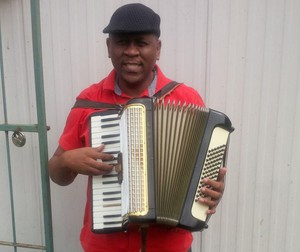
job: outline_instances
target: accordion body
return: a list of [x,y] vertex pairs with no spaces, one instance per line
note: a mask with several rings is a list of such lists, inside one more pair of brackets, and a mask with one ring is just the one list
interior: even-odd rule
[[192,105],[179,104],[156,101],[150,98],[131,99],[121,110],[107,110],[94,113],[91,117],[91,143],[93,148],[102,144],[106,145],[104,151],[114,155],[115,159],[111,162],[115,167],[109,175],[92,176],[92,231],[99,233],[107,233],[126,229],[129,224],[149,224],[153,223],[182,228],[193,231],[198,231],[206,228],[209,217],[206,213],[209,208],[197,201],[201,197],[206,197],[200,191],[201,187],[206,186],[202,181],[205,177],[217,180],[220,167],[225,166],[230,134],[233,130],[230,120],[225,114],[211,109]]

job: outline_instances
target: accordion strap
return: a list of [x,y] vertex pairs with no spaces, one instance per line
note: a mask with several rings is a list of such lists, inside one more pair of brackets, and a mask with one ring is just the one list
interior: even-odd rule
[[[83,99],[78,99],[73,106],[72,109],[75,108],[84,108],[103,109],[118,109],[122,108],[122,105],[117,104],[113,104],[101,102],[99,102]],[[182,83],[180,83],[173,81],[166,85],[156,93],[153,96],[153,98],[158,99],[162,99],[167,95],[172,92],[175,88],[179,86]]]
[[178,87],[181,83],[175,82],[177,81],[173,81],[171,82],[166,85],[156,93],[152,96],[157,99],[162,99],[167,95],[171,93],[174,89]]
[[99,102],[83,99],[77,99],[72,109],[75,108],[85,108],[102,109],[118,109],[122,108],[122,106],[117,104],[113,104],[101,102]]

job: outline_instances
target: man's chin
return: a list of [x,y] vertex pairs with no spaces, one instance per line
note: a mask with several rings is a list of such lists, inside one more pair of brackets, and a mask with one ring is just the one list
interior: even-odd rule
[[132,73],[126,73],[126,75],[122,76],[123,81],[127,83],[128,84],[132,85],[136,85],[140,84],[140,83],[142,80],[141,76],[139,74],[131,72]]

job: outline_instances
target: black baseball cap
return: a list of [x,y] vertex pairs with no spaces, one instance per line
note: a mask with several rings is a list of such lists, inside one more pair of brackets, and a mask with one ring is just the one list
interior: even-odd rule
[[150,8],[142,4],[138,3],[131,4],[127,4],[117,9],[113,14],[107,27],[103,29],[103,33],[112,33],[110,34],[119,33],[152,33],[159,37],[160,35],[160,16],[156,13]]

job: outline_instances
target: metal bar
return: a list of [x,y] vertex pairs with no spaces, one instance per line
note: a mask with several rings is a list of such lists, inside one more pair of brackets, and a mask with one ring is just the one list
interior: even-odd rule
[[[16,243],[16,224],[15,220],[14,203],[14,197],[12,181],[12,172],[11,165],[10,152],[9,143],[8,132],[5,132],[5,136],[6,146],[7,146],[6,151],[8,167],[9,182],[10,198],[10,204],[11,218],[12,228],[13,242]],[[6,94],[4,76],[4,68],[2,46],[2,41],[1,22],[0,25],[0,66],[1,76],[2,90],[4,119],[5,123],[7,123],[7,115],[6,98]],[[15,246],[13,251],[17,252],[17,248]]]
[[13,124],[0,124],[0,131],[14,131],[31,132],[38,132],[38,126],[37,124],[29,125]]
[[50,189],[50,184],[48,171],[47,167],[48,157],[47,128],[46,121],[45,102],[44,89],[43,70],[42,55],[41,34],[40,13],[40,4],[39,0],[31,0],[31,12],[32,34],[33,51],[34,69],[35,82],[36,96],[37,112],[38,124],[39,125],[38,129],[40,156],[41,175],[42,185],[43,203],[44,223],[44,227],[46,250],[48,252],[54,251],[53,242],[53,237],[51,204]]
[[[8,132],[5,132],[6,145],[7,155],[8,171],[9,179],[10,200],[11,215],[12,229],[13,238],[13,242],[16,243],[16,226],[14,206],[14,194],[13,189],[12,170],[11,163],[10,152],[9,141]],[[17,252],[17,248],[15,247],[14,246],[14,251]]]
[[[39,132],[39,125],[37,124],[28,125],[30,124],[23,125],[21,124],[0,124],[0,131],[14,131],[31,132]],[[51,129],[50,128],[49,126],[46,126],[46,129],[47,131]]]
[[32,249],[45,250],[46,248],[46,247],[41,245],[37,245],[22,243],[16,243],[12,242],[0,241],[0,245],[2,246],[17,247],[21,248]]
[[1,23],[1,19],[0,22],[0,63],[1,79],[2,93],[3,105],[4,119],[6,124],[7,122],[7,114],[6,97],[5,83],[4,72],[3,53],[2,48],[2,38]]

